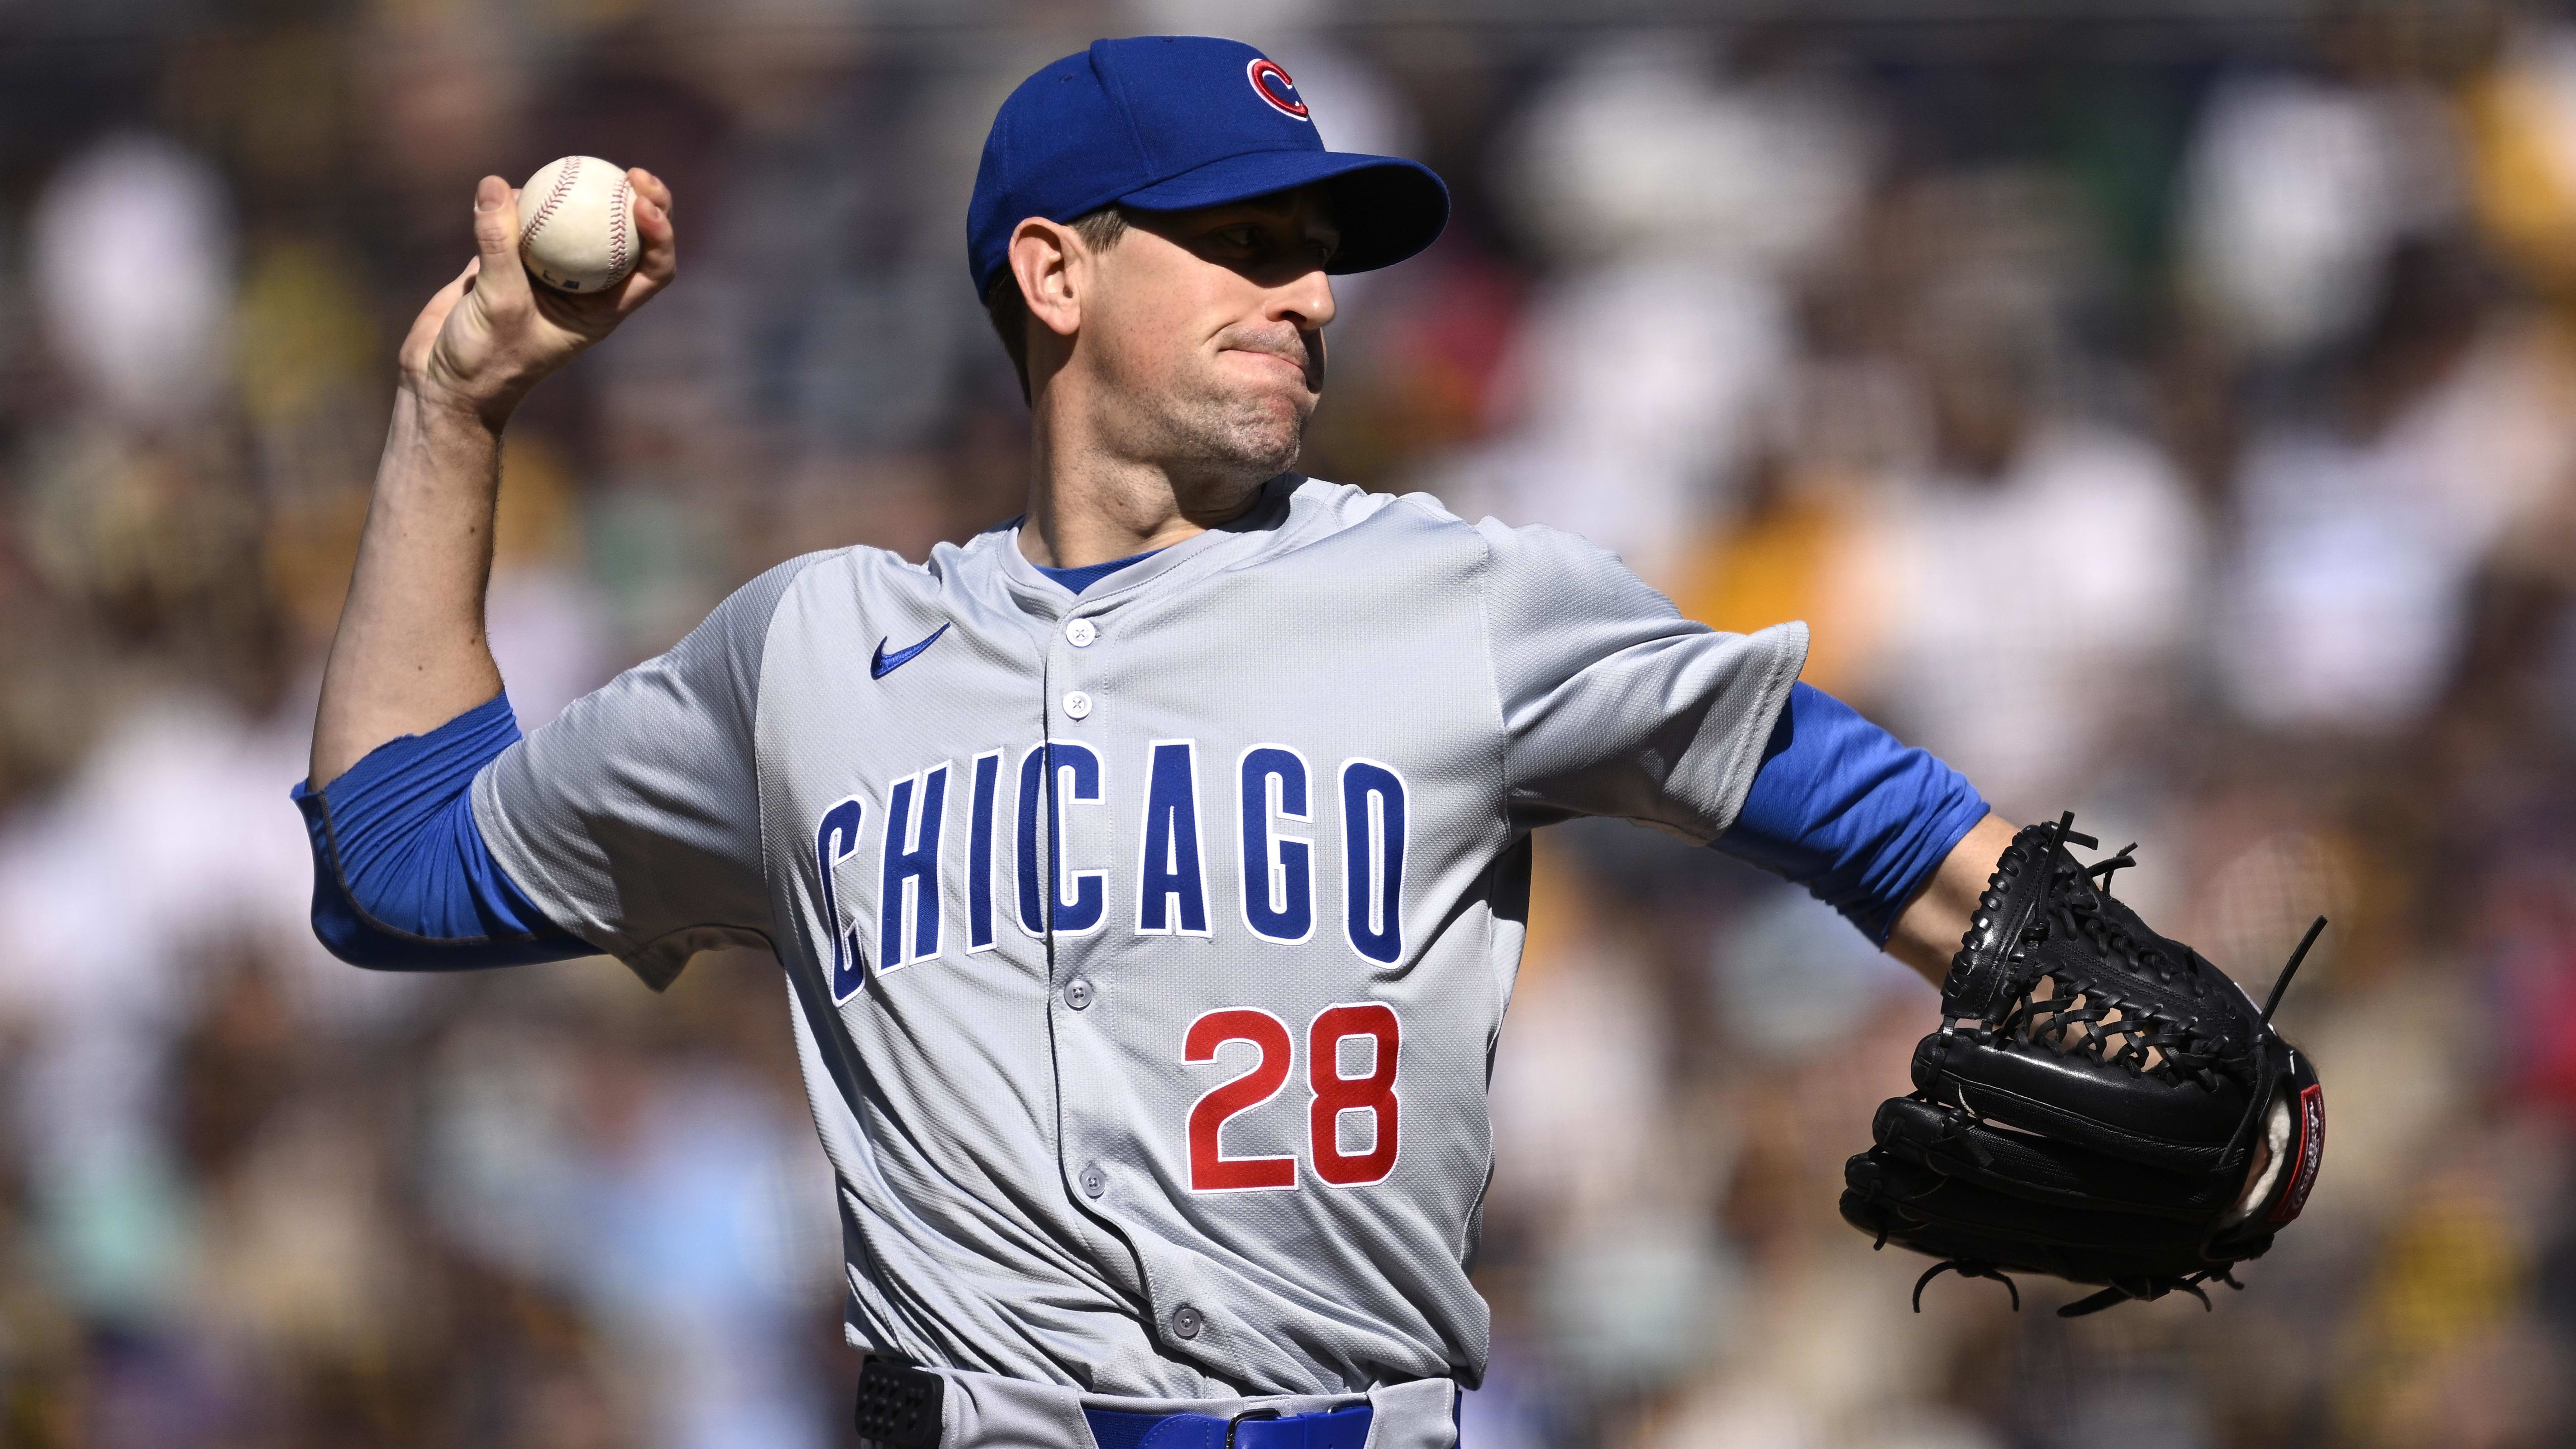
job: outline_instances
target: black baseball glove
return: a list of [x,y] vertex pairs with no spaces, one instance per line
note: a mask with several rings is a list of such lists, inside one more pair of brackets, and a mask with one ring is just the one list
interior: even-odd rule
[[1916,1093],[1884,1102],[1874,1118],[1874,1147],[1848,1161],[1841,1214],[1862,1232],[1942,1259],[1917,1280],[1913,1301],[1942,1270],[2001,1280],[2020,1301],[2007,1271],[2026,1271],[2107,1287],[2059,1311],[2069,1317],[2181,1289],[2209,1302],[2199,1285],[2213,1278],[2236,1287],[2232,1265],[2260,1256],[2305,1203],[2322,1158],[2324,1123],[2321,1086],[2310,1063],[2271,1029],[2272,1009],[2324,923],[2320,917],[2283,970],[2264,1008],[2191,948],[2156,934],[2107,890],[2113,872],[2135,863],[2128,850],[2085,866],[2066,847],[2098,843],[2071,832],[2072,816],[2020,831],[2000,859],[1942,987],[1942,1027],[1919,1043],[1911,1067]]

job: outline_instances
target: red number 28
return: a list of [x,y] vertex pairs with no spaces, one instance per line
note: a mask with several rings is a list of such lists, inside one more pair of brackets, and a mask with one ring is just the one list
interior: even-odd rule
[[[1331,1006],[1316,1016],[1308,1031],[1309,1151],[1317,1176],[1336,1186],[1366,1185],[1387,1178],[1398,1157],[1400,1104],[1394,1089],[1401,1046],[1401,1022],[1392,1009],[1378,1002]],[[1269,1100],[1283,1088],[1291,1072],[1293,1048],[1287,1025],[1265,1011],[1238,1008],[1208,1012],[1192,1023],[1185,1038],[1185,1060],[1194,1064],[1213,1062],[1223,1042],[1250,1041],[1260,1053],[1251,1069],[1201,1095],[1187,1118],[1191,1187],[1200,1192],[1289,1188],[1296,1184],[1296,1160],[1289,1156],[1228,1157],[1222,1153],[1219,1136],[1227,1119]],[[1365,1075],[1342,1075],[1342,1044],[1353,1037],[1369,1039],[1373,1055]],[[1354,1154],[1341,1149],[1344,1116],[1366,1112],[1368,1147]]]

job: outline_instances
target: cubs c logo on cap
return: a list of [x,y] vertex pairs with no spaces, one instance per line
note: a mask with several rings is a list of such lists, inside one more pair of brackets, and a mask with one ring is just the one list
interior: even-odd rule
[[1309,107],[1297,96],[1293,79],[1276,63],[1266,58],[1256,58],[1247,65],[1247,75],[1251,86],[1264,102],[1283,114],[1302,121],[1309,121]]

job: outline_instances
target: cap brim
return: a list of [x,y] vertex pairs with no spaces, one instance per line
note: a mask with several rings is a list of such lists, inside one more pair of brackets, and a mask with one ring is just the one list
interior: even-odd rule
[[1435,172],[1412,160],[1355,153],[1284,150],[1246,153],[1218,160],[1118,198],[1118,204],[1148,212],[1177,212],[1237,202],[1322,182],[1332,201],[1341,243],[1326,270],[1338,274],[1373,270],[1401,262],[1428,247],[1443,230],[1450,211],[1448,190]]

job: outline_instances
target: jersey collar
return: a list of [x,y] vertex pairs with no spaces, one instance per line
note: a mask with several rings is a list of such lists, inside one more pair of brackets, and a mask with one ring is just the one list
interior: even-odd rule
[[1165,548],[1093,585],[1079,597],[1043,574],[1022,553],[1018,541],[1022,519],[1015,519],[978,537],[970,547],[992,551],[1004,583],[1023,609],[1052,620],[1076,613],[1099,613],[1158,581],[1179,574],[1201,574],[1252,555],[1272,543],[1290,517],[1293,494],[1306,480],[1302,474],[1286,473],[1266,482],[1253,505],[1238,518]]

